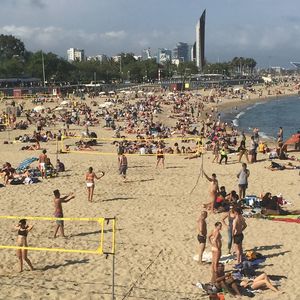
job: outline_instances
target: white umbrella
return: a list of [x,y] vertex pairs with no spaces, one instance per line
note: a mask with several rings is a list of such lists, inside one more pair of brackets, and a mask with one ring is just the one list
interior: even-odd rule
[[53,110],[55,111],[66,111],[67,109],[63,107],[58,107]]
[[104,108],[109,107],[114,105],[114,103],[110,102],[106,102],[102,104],[99,104],[100,109],[101,108]]
[[120,93],[127,93],[125,92],[127,91],[124,90],[120,91]]
[[103,92],[99,92],[99,95],[105,95],[107,93]]
[[65,105],[69,105],[70,103],[70,101],[66,100],[63,101],[59,104],[64,106]]
[[129,91],[124,92],[127,94],[131,94],[133,92]]
[[152,92],[149,92],[146,94],[150,96],[155,94]]
[[144,93],[144,91],[140,90],[139,89],[138,93]]
[[113,91],[109,91],[109,94],[115,94],[115,92]]
[[42,111],[46,109],[44,106],[37,106],[33,109],[35,112],[39,112]]

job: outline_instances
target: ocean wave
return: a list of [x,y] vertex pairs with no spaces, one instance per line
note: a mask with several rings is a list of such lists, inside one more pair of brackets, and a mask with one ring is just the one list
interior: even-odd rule
[[275,140],[275,138],[271,136],[269,136],[265,133],[263,132],[259,132],[259,135],[262,139]]
[[238,119],[234,119],[232,122],[235,127],[238,127],[239,125]]
[[235,118],[238,119],[243,115],[245,114],[245,111],[242,111],[238,114],[237,114]]

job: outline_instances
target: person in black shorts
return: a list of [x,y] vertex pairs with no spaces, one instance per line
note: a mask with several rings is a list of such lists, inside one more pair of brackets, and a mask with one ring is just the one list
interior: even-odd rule
[[198,260],[201,265],[202,263],[202,259],[204,250],[206,245],[207,231],[207,225],[206,221],[207,215],[207,211],[202,211],[200,216],[197,221],[197,229],[198,233],[197,235],[197,239],[199,243],[199,258]]

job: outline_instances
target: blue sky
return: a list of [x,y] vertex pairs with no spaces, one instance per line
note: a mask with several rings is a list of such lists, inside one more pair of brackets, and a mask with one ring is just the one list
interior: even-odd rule
[[255,58],[260,66],[276,65],[290,67],[289,62],[293,60],[300,61],[300,0],[276,0],[154,0],[150,1],[140,0],[0,0],[0,33],[15,35],[24,41],[27,49],[34,51],[40,49],[54,52],[65,58],[67,48],[74,47],[85,49],[87,55],[103,54],[114,55],[121,52],[133,52],[139,56],[142,49],[150,47],[154,54],[160,46],[173,49],[177,42],[181,41],[191,43],[195,41],[195,25],[203,10],[207,8],[206,39],[206,58],[211,62],[228,60],[236,56],[245,56]]

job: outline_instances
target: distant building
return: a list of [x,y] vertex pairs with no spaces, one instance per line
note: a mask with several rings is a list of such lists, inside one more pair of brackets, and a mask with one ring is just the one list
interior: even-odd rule
[[291,62],[292,65],[298,69],[300,69],[300,62]]
[[179,59],[180,61],[187,62],[191,60],[190,49],[190,45],[186,43],[180,42],[179,42],[173,50],[173,59]]
[[196,64],[199,69],[200,73],[201,71],[202,73],[205,62],[205,28],[206,14],[206,10],[204,10],[196,26]]
[[136,61],[141,61],[142,60],[142,56],[135,55],[133,56]]
[[87,59],[89,61],[96,61],[103,62],[107,60],[108,58],[106,55],[102,54],[97,54],[99,55],[92,56],[88,56]]
[[83,61],[84,59],[84,50],[81,49],[71,48],[67,50],[67,59],[69,62],[78,61]]
[[141,56],[142,60],[145,60],[152,59],[150,48],[142,50]]
[[164,48],[160,48],[159,47],[158,52],[157,62],[161,64],[167,63],[168,61],[171,62],[172,60],[172,51],[168,49]]
[[196,41],[191,47],[190,49],[191,61],[196,62]]

